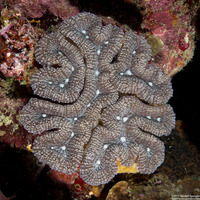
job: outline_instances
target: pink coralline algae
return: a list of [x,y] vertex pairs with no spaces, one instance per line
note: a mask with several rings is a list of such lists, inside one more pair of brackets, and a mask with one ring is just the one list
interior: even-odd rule
[[59,17],[64,20],[70,17],[70,16],[78,14],[79,12],[78,8],[72,5],[69,0],[58,0],[60,1],[54,0],[31,0],[33,1],[25,0],[8,0],[8,3],[10,7],[18,10],[23,13],[26,17],[35,18],[39,18],[43,16],[43,14],[45,14],[47,10],[51,13],[52,13],[56,16]]
[[0,30],[1,42],[3,44],[0,49],[2,56],[2,61],[0,66],[0,70],[4,75],[6,77],[16,77],[17,80],[23,80],[23,72],[32,65],[33,59],[34,50],[34,46],[37,40],[39,35],[37,29],[31,25],[31,24],[26,18],[22,17],[20,12],[12,10],[7,10],[6,8],[2,10],[1,19],[3,23]]
[[144,0],[140,1],[143,2],[140,4],[146,4],[144,3],[148,4],[148,7],[153,9],[154,10],[161,11],[161,10],[169,8],[170,5],[174,2],[176,1],[174,0],[151,0],[148,2]]
[[26,131],[21,127],[19,120],[19,113],[26,100],[25,98],[21,98],[12,94],[15,93],[16,95],[15,86],[15,79],[21,83],[22,83],[24,70],[28,68],[32,65],[34,49],[34,44],[37,40],[38,34],[35,28],[28,22],[26,18],[22,17],[20,13],[16,11],[4,9],[1,12],[1,23],[2,21],[0,32],[0,72],[4,75],[4,79],[0,79],[0,140],[9,144],[13,146],[25,149],[28,144],[32,143],[33,137]]
[[[173,76],[185,66],[190,61],[193,56],[195,47],[194,42],[195,30],[192,24],[192,18],[195,14],[195,9],[188,8],[193,5],[186,4],[185,1],[165,0],[158,1],[156,0],[145,1],[145,0],[139,1],[128,1],[126,2],[137,3],[139,8],[146,8],[142,10],[143,18],[143,22],[140,28],[149,30],[149,33],[147,34],[148,40],[152,47],[153,53],[153,63],[160,66],[165,73],[169,76]],[[193,7],[195,8],[194,4]]]
[[50,172],[51,176],[55,178],[55,179],[60,181],[61,182],[67,183],[68,187],[72,187],[70,186],[75,183],[76,178],[79,177],[79,174],[76,172],[72,174],[71,175],[60,172],[55,170],[51,170]]
[[49,173],[54,179],[60,182],[62,182],[66,184],[70,190],[72,194],[73,197],[81,200],[85,200],[88,199],[89,195],[88,195],[92,189],[92,186],[89,185],[84,182],[80,177],[78,172],[72,173],[71,175],[60,172],[55,170],[51,170]]

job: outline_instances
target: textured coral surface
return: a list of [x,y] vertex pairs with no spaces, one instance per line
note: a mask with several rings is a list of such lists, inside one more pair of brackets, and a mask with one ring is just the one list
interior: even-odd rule
[[175,115],[170,105],[166,104],[168,100],[172,95],[172,90],[170,79],[157,67],[147,64],[151,56],[151,50],[144,37],[128,32],[124,33],[122,29],[110,24],[103,27],[101,20],[91,13],[82,13],[65,21],[53,32],[43,37],[38,43],[35,54],[38,62],[45,66],[33,75],[31,81],[34,93],[44,98],[31,98],[29,102],[22,110],[21,119],[23,125],[30,133],[39,134],[47,130],[47,133],[36,138],[34,142],[33,151],[37,158],[44,163],[49,164],[51,168],[68,174],[75,173],[81,162],[80,175],[87,184],[97,185],[106,183],[114,177],[117,172],[118,166],[116,162],[118,158],[123,166],[130,167],[136,162],[139,172],[148,174],[154,172],[162,163],[164,159],[164,143],[158,137],[170,134],[175,122]]

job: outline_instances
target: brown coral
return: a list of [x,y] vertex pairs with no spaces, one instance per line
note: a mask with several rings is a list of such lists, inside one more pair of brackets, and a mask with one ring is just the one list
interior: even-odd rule
[[44,98],[32,98],[22,111],[21,116],[22,125],[29,131],[36,134],[48,131],[45,135],[38,136],[35,140],[33,150],[38,159],[47,164],[52,168],[70,174],[76,171],[81,162],[80,175],[87,184],[97,185],[106,183],[114,177],[118,168],[116,161],[120,159],[120,164],[130,168],[136,161],[138,170],[142,173],[153,173],[162,163],[164,159],[164,144],[157,137],[169,135],[175,123],[175,116],[171,107],[165,103],[173,95],[170,80],[158,67],[147,65],[151,55],[151,50],[144,37],[128,32],[124,33],[121,29],[113,25],[102,26],[101,20],[93,14],[84,12],[77,15],[63,22],[56,31],[45,36],[38,43],[35,54],[38,62],[45,66],[33,75],[31,82],[34,93]]

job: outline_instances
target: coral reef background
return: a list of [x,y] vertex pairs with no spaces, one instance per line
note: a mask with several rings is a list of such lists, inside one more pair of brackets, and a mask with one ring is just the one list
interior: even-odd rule
[[[62,21],[62,17],[58,16],[47,8],[40,18],[32,18],[20,12],[20,8],[15,12],[9,5],[9,1],[0,1],[1,16],[0,59],[0,64],[7,64],[3,67],[8,67],[8,70],[1,71],[0,92],[1,111],[0,126],[0,197],[6,199],[50,199],[87,199],[90,197],[93,199],[116,199],[122,197],[125,199],[168,199],[175,194],[200,195],[200,172],[199,168],[200,152],[199,146],[200,140],[199,134],[200,130],[199,124],[200,116],[198,111],[199,109],[198,91],[200,71],[199,24],[200,19],[199,10],[199,1],[179,1],[179,10],[173,10],[170,6],[178,1],[172,1],[162,0],[155,8],[158,15],[163,9],[163,4],[167,10],[164,26],[154,28],[154,26],[160,24],[159,20],[154,20],[154,23],[150,24],[146,23],[155,10],[149,13],[149,2],[153,5],[156,1],[151,1],[131,1],[112,1],[112,3],[101,1],[95,1],[95,5],[90,1],[87,3],[80,1],[69,5],[75,6],[80,11],[88,11],[101,15],[105,23],[111,23],[116,24],[127,30],[131,29],[141,31],[148,36],[150,30],[149,42],[154,45],[155,60],[159,63],[166,62],[171,66],[169,63],[176,63],[176,69],[172,81],[174,91],[174,95],[170,102],[173,107],[177,117],[176,128],[167,140],[163,140],[166,146],[166,156],[165,161],[161,167],[152,175],[131,174],[118,175],[108,184],[103,187],[93,188],[83,182],[76,173],[71,177],[52,171],[49,167],[37,162],[32,153],[26,149],[31,150],[29,144],[32,144],[34,137],[30,136],[21,126],[18,116],[21,109],[25,103],[32,96],[29,79],[39,66],[34,60],[33,53],[34,45],[37,41],[44,33],[44,31],[50,32],[56,24]],[[182,37],[176,39],[174,44],[172,35],[178,30],[187,30],[184,35],[179,35]],[[21,35],[16,35],[15,30],[22,30]],[[196,46],[193,59],[189,62],[193,54],[194,46]],[[172,55],[171,59],[166,59],[165,55]],[[166,26],[168,20],[173,26]],[[163,37],[169,39],[169,42],[163,41]],[[19,51],[21,44],[24,51]],[[33,37],[32,33],[36,33],[37,37]],[[176,72],[189,63],[178,73]],[[160,51],[164,49],[169,51],[166,52]],[[181,23],[186,27],[179,26]],[[156,19],[161,19],[156,15]],[[177,27],[181,29],[172,29]],[[8,10],[4,10],[7,6]]]

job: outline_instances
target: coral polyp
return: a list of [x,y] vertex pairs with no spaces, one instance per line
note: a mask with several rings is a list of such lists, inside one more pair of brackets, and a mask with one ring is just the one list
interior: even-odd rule
[[111,24],[103,26],[101,20],[93,14],[85,12],[72,17],[61,23],[55,31],[46,35],[38,42],[35,52],[36,60],[44,66],[33,75],[31,81],[33,92],[40,97],[31,98],[26,106],[21,111],[21,122],[28,131],[34,134],[46,133],[36,137],[33,146],[33,152],[40,161],[46,163],[53,169],[69,174],[76,172],[80,165],[80,176],[87,183],[91,185],[98,185],[107,183],[114,177],[118,170],[117,159],[123,167],[131,167],[135,162],[139,172],[147,174],[153,173],[163,162],[165,153],[164,143],[158,137],[170,135],[175,123],[175,115],[170,105],[166,104],[173,92],[170,80],[158,67],[147,64],[151,57],[151,49],[144,37],[131,32],[125,32],[117,26]]

